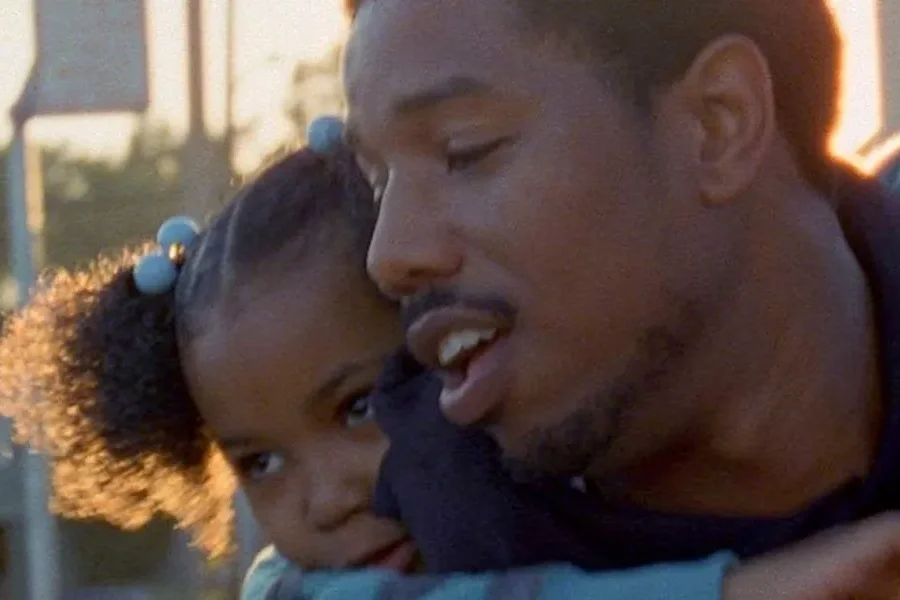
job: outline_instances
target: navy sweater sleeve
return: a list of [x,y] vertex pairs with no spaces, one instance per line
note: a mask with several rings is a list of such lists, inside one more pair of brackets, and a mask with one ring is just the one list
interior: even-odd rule
[[440,412],[437,399],[441,382],[420,368],[407,354],[402,353],[392,360],[379,386],[375,403],[376,418],[392,442],[383,464],[375,499],[375,509],[378,514],[402,520],[421,549],[427,570],[432,573],[473,572],[564,561],[589,569],[614,567],[617,560],[603,551],[602,544],[575,521],[568,520],[586,501],[581,493],[562,481],[518,482],[504,470],[499,450],[491,439],[481,432],[457,427],[447,421]]

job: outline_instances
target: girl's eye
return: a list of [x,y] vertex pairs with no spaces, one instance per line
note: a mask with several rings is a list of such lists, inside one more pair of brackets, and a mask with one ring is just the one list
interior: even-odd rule
[[276,452],[261,452],[259,453],[249,454],[236,460],[236,467],[241,478],[253,481],[258,481],[276,475],[283,469],[285,462],[284,456]]
[[346,427],[351,428],[355,428],[368,422],[373,418],[374,414],[373,406],[371,400],[371,391],[367,393],[355,396],[349,399],[342,408],[341,416]]
[[446,166],[448,172],[453,172],[460,171],[475,165],[489,156],[508,142],[509,138],[501,138],[488,143],[469,147],[455,151],[448,149],[446,153]]

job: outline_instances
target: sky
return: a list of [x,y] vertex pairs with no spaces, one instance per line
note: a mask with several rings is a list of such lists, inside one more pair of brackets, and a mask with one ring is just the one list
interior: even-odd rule
[[[254,120],[255,132],[238,153],[238,162],[255,163],[272,147],[278,145],[291,130],[281,115],[292,71],[297,62],[321,57],[342,40],[346,30],[346,24],[337,0],[233,0],[235,9],[235,49],[234,62],[235,84],[234,110],[238,123]],[[186,13],[184,0],[146,0],[151,102],[148,115],[151,120],[170,124],[176,132],[183,133],[186,127]],[[20,93],[34,56],[33,0],[0,0],[0,120],[0,145],[8,140],[12,128],[6,115]],[[136,121],[134,116],[121,114],[106,116],[40,118],[29,129],[29,134],[39,141],[64,142],[77,149],[99,154],[115,155],[123,150]],[[204,40],[206,79],[207,126],[212,133],[222,132],[224,123],[226,2],[222,0],[204,0]]]
[[[260,159],[289,136],[288,124],[281,115],[293,66],[300,60],[317,58],[342,41],[346,26],[339,9],[339,0],[234,0],[236,13],[235,108],[238,123],[254,121],[254,133],[237,152],[238,168],[254,168]],[[881,120],[880,89],[875,21],[876,0],[830,0],[843,27],[847,54],[845,73],[844,118],[834,140],[835,150],[849,155],[878,129]],[[151,120],[169,123],[177,133],[185,131],[186,71],[184,58],[186,45],[184,0],[147,0],[151,102],[149,113]],[[0,140],[0,144],[8,140],[10,128],[6,113],[19,94],[33,57],[33,0],[0,0]],[[82,151],[113,156],[121,152],[136,121],[131,115],[38,118],[28,133],[38,140],[67,144]],[[205,27],[207,119],[210,132],[221,132],[224,121],[225,25],[225,1],[205,0]]]

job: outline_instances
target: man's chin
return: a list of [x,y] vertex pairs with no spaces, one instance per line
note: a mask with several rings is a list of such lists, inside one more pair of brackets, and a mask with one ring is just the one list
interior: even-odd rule
[[504,439],[496,435],[494,437],[502,451],[504,466],[518,480],[538,479],[547,477],[568,479],[582,476],[591,464],[593,455],[583,443],[576,446],[566,442],[565,435],[560,435],[554,430],[531,431],[523,436],[517,436]]

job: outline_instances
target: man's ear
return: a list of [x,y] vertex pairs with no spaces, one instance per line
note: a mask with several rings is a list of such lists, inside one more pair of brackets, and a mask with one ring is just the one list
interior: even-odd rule
[[754,179],[775,137],[776,123],[772,78],[767,60],[754,42],[745,36],[727,35],[713,41],[699,53],[680,82],[676,84],[679,100],[693,120],[696,139],[692,149],[698,168],[698,186],[704,201],[713,206],[727,203],[740,194]]

